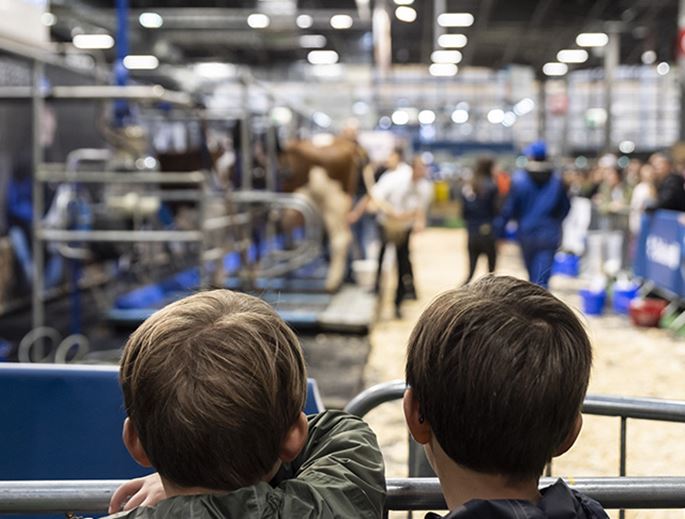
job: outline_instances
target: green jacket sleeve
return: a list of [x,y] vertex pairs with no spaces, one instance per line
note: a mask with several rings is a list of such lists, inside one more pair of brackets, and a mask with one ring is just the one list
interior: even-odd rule
[[278,487],[287,495],[295,494],[302,500],[314,503],[320,518],[382,518],[385,495],[385,480],[383,459],[375,435],[366,423],[358,418],[339,411],[328,411],[309,418],[309,435],[304,450],[293,463],[294,478],[282,482]]

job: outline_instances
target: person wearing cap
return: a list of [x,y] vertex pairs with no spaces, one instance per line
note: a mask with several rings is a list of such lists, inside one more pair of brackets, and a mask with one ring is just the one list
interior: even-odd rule
[[513,176],[511,190],[495,226],[501,234],[508,221],[515,220],[518,224],[518,239],[530,281],[547,288],[551,274],[555,253],[561,242],[563,221],[570,209],[570,201],[561,177],[555,172],[552,163],[547,160],[547,150],[544,141],[535,141],[524,152],[528,160],[525,168],[515,172]]

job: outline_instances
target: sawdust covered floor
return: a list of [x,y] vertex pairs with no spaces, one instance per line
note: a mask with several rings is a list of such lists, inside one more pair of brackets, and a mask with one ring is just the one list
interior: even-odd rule
[[[596,394],[652,397],[685,400],[685,343],[674,340],[666,332],[655,329],[644,330],[633,327],[625,317],[613,315],[609,312],[605,316],[585,318],[594,348],[594,365],[589,392]],[[403,305],[403,320],[393,319],[392,295],[394,291],[394,274],[386,274],[380,321],[371,334],[372,348],[365,374],[365,386],[403,377],[406,344],[410,333],[422,310],[435,295],[462,282],[467,273],[466,233],[462,230],[430,229],[413,237],[412,254],[419,299]],[[629,476],[685,476],[685,424],[675,424],[629,420],[628,425],[628,445],[627,472]],[[554,461],[554,476],[618,476],[619,419],[587,416],[578,442],[570,452]],[[405,477],[407,473],[407,436],[400,403],[387,403],[369,414],[367,419],[378,435],[384,452],[388,477]],[[506,243],[500,251],[497,273],[526,277],[517,246]],[[554,277],[551,284],[554,293],[575,308],[581,307],[577,292],[582,282],[578,280]],[[682,510],[664,511],[629,511],[626,517],[639,518],[681,518],[685,515]],[[485,259],[481,258],[477,275],[485,274]],[[392,514],[399,518],[406,514]]]

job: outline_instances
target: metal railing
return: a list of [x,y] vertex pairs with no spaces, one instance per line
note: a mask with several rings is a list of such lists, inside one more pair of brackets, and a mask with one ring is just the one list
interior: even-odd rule
[[[74,480],[70,481],[0,481],[0,514],[104,513],[107,509],[112,494],[123,481],[115,480]],[[685,508],[685,477],[658,477],[652,478],[636,477],[632,478],[580,478],[566,481],[573,488],[598,501],[607,509],[668,509]],[[387,479],[387,497],[385,507],[387,511],[446,510],[446,505],[437,478]],[[555,480],[550,478],[542,478],[539,487],[549,486]]]

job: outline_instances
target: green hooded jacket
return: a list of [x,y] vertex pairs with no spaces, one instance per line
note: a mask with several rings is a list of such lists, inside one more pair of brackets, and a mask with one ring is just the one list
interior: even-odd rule
[[309,418],[309,434],[305,447],[296,460],[284,466],[271,483],[261,483],[224,494],[181,496],[166,499],[153,507],[142,507],[132,511],[113,515],[108,519],[155,519],[159,518],[180,519],[192,518],[207,519],[252,519],[275,518],[320,519],[347,518],[382,518],[385,495],[385,483],[383,459],[374,433],[362,419],[337,411],[327,411]]

